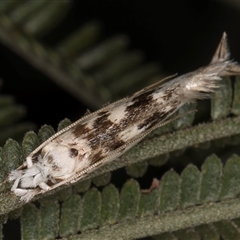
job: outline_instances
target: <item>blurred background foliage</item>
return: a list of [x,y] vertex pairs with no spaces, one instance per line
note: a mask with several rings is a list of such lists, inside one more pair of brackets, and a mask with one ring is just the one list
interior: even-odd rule
[[[2,1],[14,3],[15,9],[7,11],[7,16],[10,20],[14,27],[11,40],[15,42],[16,47],[21,44],[25,52],[31,54],[42,62],[51,67],[50,63],[60,65],[58,69],[70,73],[69,68],[73,68],[73,73],[83,71],[81,65],[76,66],[72,64],[75,59],[82,56],[82,52],[73,54],[66,57],[60,49],[65,40],[87,24],[94,23],[91,27],[96,37],[95,42],[89,43],[93,48],[100,45],[120,35],[120,53],[136,53],[135,62],[139,61],[145,64],[155,64],[158,73],[162,72],[166,75],[177,73],[185,73],[207,64],[210,60],[221,37],[223,31],[227,32],[232,55],[234,59],[238,60],[240,56],[239,42],[240,36],[237,23],[239,17],[238,8],[219,1],[196,1],[192,3],[188,1],[139,1],[44,1],[57,3],[58,7],[62,12],[62,18],[58,19],[58,24],[52,25],[51,23],[56,17],[48,18],[48,21],[43,21],[45,32],[40,26],[38,31],[28,33],[27,37],[34,46],[28,48],[29,42],[17,38],[20,33],[25,36],[26,25],[30,23],[38,17],[36,10],[18,23],[13,23],[10,17],[17,16],[15,8],[24,5],[25,1]],[[102,98],[97,98],[98,91],[92,104],[81,99],[70,91],[65,90],[42,69],[32,66],[32,60],[27,59],[16,53],[13,47],[9,48],[6,43],[1,42],[1,53],[0,57],[1,69],[1,78],[5,80],[1,90],[3,94],[10,94],[14,96],[17,102],[27,107],[27,118],[38,125],[38,127],[46,123],[56,126],[60,119],[67,117],[76,120],[85,112],[86,108],[93,110],[105,103],[126,95],[142,87],[137,83],[132,83],[132,87],[126,87],[121,94],[112,94],[108,87],[112,84],[106,81],[106,91]],[[107,66],[103,69],[88,70],[89,76],[93,77],[104,70],[110,70]],[[130,71],[139,69],[140,64],[136,63]],[[100,84],[96,76],[93,83]],[[40,47],[36,50],[34,43]],[[47,15],[43,13],[43,19]],[[116,78],[110,78],[115,82]],[[59,56],[61,51],[63,57]],[[43,8],[43,4],[38,7]],[[49,6],[44,6],[50,10]],[[78,48],[77,43],[74,48]]]
[[[238,27],[240,6],[238,2],[216,1],[152,1],[135,0],[129,1],[86,1],[80,0],[70,1],[34,1],[30,0],[14,1],[2,0],[0,4],[0,71],[1,85],[0,108],[0,142],[2,146],[9,137],[13,138],[20,142],[25,132],[29,130],[36,130],[46,123],[56,128],[60,120],[67,117],[74,121],[81,117],[88,108],[92,112],[105,104],[130,94],[137,90],[170,74],[178,73],[182,74],[193,70],[209,63],[223,32],[227,31],[232,58],[240,61],[240,32]],[[216,151],[216,145],[223,157],[220,159],[224,162],[229,158],[230,152],[225,153],[222,147],[228,144],[230,139],[219,141],[211,150],[207,142],[197,151],[197,158],[195,150],[191,149],[184,155],[184,149],[175,152],[171,155],[172,160],[161,169],[150,167],[147,171],[147,166],[144,162],[134,167],[128,166],[126,171],[129,176],[137,178],[146,177],[139,180],[142,189],[148,187],[154,175],[161,176],[172,167],[180,173],[193,158],[194,164],[200,168],[206,156]],[[19,220],[10,220],[3,227],[4,239],[17,239],[20,235]],[[203,101],[198,106],[198,112],[194,124],[209,120],[211,113],[209,101]],[[121,168],[112,178],[112,182],[120,189],[128,178]],[[178,232],[174,234],[166,234],[163,239],[190,239],[188,235]],[[224,116],[212,115],[212,119],[226,118],[230,110]],[[24,239],[30,239],[31,235],[23,229]],[[12,236],[12,227],[18,229],[18,235]],[[156,159],[152,159],[153,166],[158,166],[164,163],[158,164]],[[26,213],[21,221],[30,221]],[[29,205],[30,210],[36,211],[33,205]],[[228,81],[227,87],[231,88],[232,83]],[[180,155],[183,162],[178,162]],[[240,114],[236,111],[231,113]]]

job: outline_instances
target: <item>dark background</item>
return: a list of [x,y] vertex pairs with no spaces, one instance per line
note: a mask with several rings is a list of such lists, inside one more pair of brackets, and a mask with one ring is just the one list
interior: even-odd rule
[[[224,30],[228,35],[230,48],[233,58],[240,61],[240,32],[239,28],[240,12],[240,8],[229,6],[218,1],[187,1],[183,0],[179,1],[154,1],[149,0],[143,1],[139,0],[123,1],[84,1],[76,0],[65,19],[56,27],[52,31],[45,35],[40,39],[45,45],[53,47],[62,39],[80,26],[89,21],[96,20],[101,22],[104,27],[104,36],[109,37],[119,33],[128,35],[131,40],[131,49],[141,49],[146,55],[146,61],[156,61],[164,72],[170,74],[175,73],[185,73],[207,64],[210,61]],[[73,121],[79,118],[84,112],[87,106],[77,100],[50,80],[42,73],[34,69],[27,63],[4,46],[0,46],[0,76],[4,82],[1,92],[15,96],[16,101],[26,106],[28,110],[28,114],[26,119],[36,123],[40,126],[46,123],[56,127],[58,122],[63,118],[68,117]]]

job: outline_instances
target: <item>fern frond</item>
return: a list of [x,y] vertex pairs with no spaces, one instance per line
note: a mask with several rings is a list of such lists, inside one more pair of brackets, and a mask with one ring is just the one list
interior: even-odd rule
[[[201,172],[192,164],[187,166],[179,176],[174,170],[167,171],[160,180],[159,186],[148,193],[141,191],[138,181],[131,179],[125,183],[120,192],[111,184],[105,187],[101,192],[95,188],[92,188],[84,194],[82,198],[77,194],[72,194],[68,196],[61,206],[57,204],[56,200],[49,200],[53,197],[46,198],[38,209],[32,204],[25,206],[21,218],[22,226],[26,232],[31,231],[31,234],[36,234],[41,230],[42,232],[49,233],[48,229],[52,229],[52,236],[57,237],[56,233],[56,229],[60,229],[59,237],[71,237],[68,239],[112,239],[115,235],[122,239],[140,238],[152,235],[174,231],[174,235],[178,236],[183,229],[195,228],[196,226],[207,225],[214,222],[217,227],[219,221],[225,221],[231,219],[235,219],[240,217],[239,209],[240,203],[238,196],[240,193],[240,157],[236,155],[231,156],[223,167],[220,159],[215,155],[211,155],[204,161]],[[42,209],[47,206],[50,212],[50,219],[40,218]],[[59,217],[58,212],[61,212],[59,227],[55,226]],[[46,221],[50,221],[55,227],[50,228]],[[30,214],[35,220],[28,223]],[[47,228],[45,232],[44,226]]]

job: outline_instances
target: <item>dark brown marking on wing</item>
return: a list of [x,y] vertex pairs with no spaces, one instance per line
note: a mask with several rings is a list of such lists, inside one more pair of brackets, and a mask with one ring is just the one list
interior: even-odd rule
[[70,148],[69,151],[69,157],[72,158],[79,156],[78,155],[78,150],[74,148]]
[[47,161],[50,165],[54,160],[54,159],[52,155],[50,155],[47,157]]
[[81,125],[83,124],[79,124],[73,127],[75,128],[72,130],[72,132],[77,138],[80,137],[82,136],[80,135],[83,135],[91,131],[92,130],[88,127],[87,126],[86,122],[85,124]]
[[97,115],[100,116],[95,120],[93,125],[94,129],[97,128],[106,129],[110,127],[113,123],[113,122],[108,119],[108,117],[111,113],[108,111],[103,111],[105,112],[101,112]]
[[[163,92],[163,100],[167,101],[172,98],[175,98],[180,94],[179,89],[181,89],[180,85],[179,83],[175,83],[174,86],[175,87],[165,89]],[[174,97],[173,95],[174,93]]]
[[166,89],[164,92],[163,96],[163,100],[167,101],[172,97],[174,90],[175,89]]
[[[100,161],[107,156],[107,153],[105,152],[106,148],[105,146],[105,149],[101,149],[96,152],[97,153],[92,153],[89,159],[90,159],[92,165],[93,164],[97,162]],[[120,140],[113,141],[108,143],[107,148],[111,150],[112,151],[113,151],[122,146],[125,142],[119,139]]]
[[86,157],[84,156],[89,153],[87,152],[86,152],[82,154],[78,152],[77,160],[80,161],[84,160],[82,159]]
[[[120,120],[118,124],[115,123],[108,118],[112,113],[108,111],[100,112],[95,120],[93,124],[93,130],[88,134],[84,137],[87,141],[92,150],[98,152],[98,150],[104,148],[109,150],[107,151],[113,151],[125,144],[125,141],[120,138],[119,134],[128,127],[130,127],[136,124],[143,119],[148,117],[152,111],[149,111],[149,108],[154,109],[157,104],[156,100],[153,97],[154,90],[151,90],[131,99],[130,106],[129,104],[126,108],[124,117]],[[100,156],[94,156],[94,160],[100,157]],[[101,157],[105,154],[101,152]]]
[[97,153],[93,154],[92,153],[92,157],[91,155],[90,158],[91,164],[93,164],[99,161],[103,158],[104,158],[104,155],[102,150],[99,150]]
[[46,150],[44,148],[40,151],[42,152],[40,153],[42,158],[44,158],[44,157],[46,154]]
[[54,163],[52,166],[52,170],[55,171],[59,171],[60,170],[59,166]]
[[132,99],[132,104],[126,107],[125,113],[126,111],[126,116],[121,122],[122,128],[131,127],[131,125],[134,125],[140,122],[142,122],[142,120],[148,117],[154,110],[160,104],[158,104],[156,99],[153,99],[153,93],[155,92],[154,90],[150,90]]
[[143,109],[147,107],[153,100],[153,96],[154,90],[150,90],[152,91],[149,91],[139,95],[139,96],[133,98],[132,101],[133,103],[131,105],[127,106],[126,111],[127,112],[134,112],[139,109]]
[[[111,111],[107,111],[99,112],[94,120],[92,120],[92,128],[90,129],[84,125],[76,126],[73,132],[77,134],[76,138],[83,133],[82,139],[85,140],[91,149],[91,154],[89,157],[90,161],[94,163],[102,159],[111,152],[127,143],[121,139],[126,136],[123,136],[121,134],[124,130],[129,129],[137,124],[139,130],[143,128],[148,129],[152,128],[157,124],[165,120],[171,113],[175,111],[176,107],[173,105],[177,105],[178,103],[174,98],[174,92],[172,88],[171,88],[165,90],[165,94],[164,96],[165,100],[172,98],[172,110],[166,110],[166,105],[154,98],[153,98],[155,91],[154,89],[150,90],[132,98],[133,99],[129,98],[129,101],[125,103],[126,107],[124,114],[117,123],[109,119],[110,114],[111,116]],[[131,140],[131,137],[137,137],[135,136],[130,136],[125,139]],[[112,109],[113,111],[116,109]]]
[[88,141],[89,145],[92,149],[93,150],[95,150],[101,147],[104,147],[110,143],[108,142],[114,141],[114,135],[116,134],[117,124],[113,123],[112,121],[108,119],[108,117],[110,114],[110,112],[106,111],[98,114],[99,117],[94,121],[93,126],[94,131],[90,132],[86,137]]
[[179,101],[175,100],[170,103],[170,105],[174,108],[175,108],[180,105]]
[[155,112],[152,116],[148,117],[145,121],[138,126],[138,130],[139,129],[145,128],[146,130],[151,128],[155,125],[165,120],[171,113],[175,111],[175,109],[171,109],[170,111],[166,112],[165,111],[159,112]]
[[125,144],[125,141],[124,141],[120,139],[116,139],[114,142],[110,142],[109,145],[109,147],[111,150],[115,150],[124,144]]

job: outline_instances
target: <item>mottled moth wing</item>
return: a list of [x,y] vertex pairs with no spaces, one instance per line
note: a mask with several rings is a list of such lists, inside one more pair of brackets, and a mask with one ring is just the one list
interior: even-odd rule
[[183,105],[198,99],[208,98],[219,86],[219,82],[222,76],[240,75],[240,66],[235,62],[229,61],[230,54],[227,45],[226,34],[224,33],[220,43],[210,65],[198,69],[194,71],[175,78],[163,84],[163,80],[146,87],[132,95],[110,104],[95,112],[89,114],[54,135],[42,144],[27,157],[26,161],[21,167],[22,170],[15,170],[10,174],[9,181],[15,181],[12,190],[16,195],[21,196],[21,200],[29,201],[35,196],[47,192],[60,186],[77,182],[87,174],[95,170],[100,166],[111,161],[122,154],[140,141],[153,130],[172,120],[168,118]]

